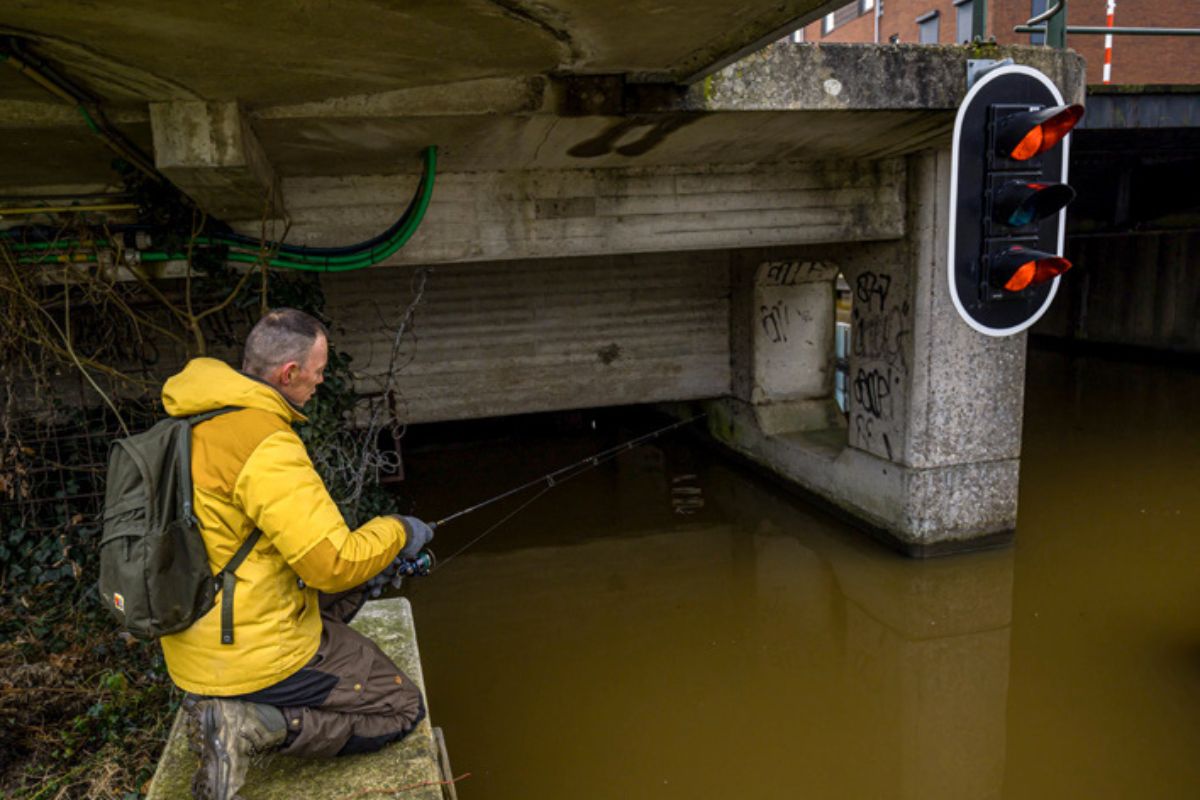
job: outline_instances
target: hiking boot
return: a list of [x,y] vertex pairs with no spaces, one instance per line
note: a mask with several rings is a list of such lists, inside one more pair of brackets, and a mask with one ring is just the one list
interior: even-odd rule
[[192,782],[192,794],[199,800],[238,800],[237,792],[243,785],[252,757],[282,745],[287,733],[286,723],[280,710],[269,705],[217,698],[207,698],[184,704],[189,714],[191,746],[200,754],[200,763]]

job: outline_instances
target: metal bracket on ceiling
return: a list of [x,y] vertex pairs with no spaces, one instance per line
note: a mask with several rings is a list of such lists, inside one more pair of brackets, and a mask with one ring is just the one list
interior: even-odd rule
[[989,59],[968,59],[967,64],[966,87],[969,91],[975,83],[990,71],[1000,67],[1014,65],[1013,58],[1006,58],[1001,60]]

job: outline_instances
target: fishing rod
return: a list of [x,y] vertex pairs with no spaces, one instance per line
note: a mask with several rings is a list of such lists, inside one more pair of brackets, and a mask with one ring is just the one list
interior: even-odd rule
[[622,453],[633,449],[663,434],[684,426],[707,415],[701,414],[686,420],[678,421],[585,458],[457,512],[430,524],[430,528],[435,530],[452,521],[531,488],[545,483],[547,489],[552,489],[558,484],[600,465]]
[[684,420],[675,422],[584,458],[428,524],[434,531],[450,522],[537,486],[543,486],[542,491],[499,521],[439,564],[431,551],[426,549],[411,559],[397,559],[372,582],[375,597],[388,582],[398,589],[401,578],[412,576],[426,576],[437,567],[445,565],[547,492],[567,481],[642,445],[664,434],[706,417],[706,412]]

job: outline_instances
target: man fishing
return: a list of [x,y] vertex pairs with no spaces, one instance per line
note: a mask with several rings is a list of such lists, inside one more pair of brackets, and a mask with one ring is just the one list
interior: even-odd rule
[[431,527],[413,517],[379,516],[350,531],[292,425],[306,420],[301,411],[322,381],[328,354],[328,332],[318,319],[286,307],[269,312],[249,332],[241,372],[213,358],[195,358],[164,384],[162,398],[168,413],[178,418],[230,407],[237,409],[196,424],[191,439],[195,510],[212,572],[220,571],[249,540],[248,553],[236,569],[236,603],[232,588],[219,593],[215,607],[188,628],[160,639],[172,681],[186,692],[192,745],[201,756],[192,789],[197,798],[231,800],[243,784],[252,755],[276,748],[294,756],[321,757],[373,751],[408,734],[426,714],[419,689],[374,643],[347,625],[366,599],[363,585],[399,558],[414,558],[433,537]]

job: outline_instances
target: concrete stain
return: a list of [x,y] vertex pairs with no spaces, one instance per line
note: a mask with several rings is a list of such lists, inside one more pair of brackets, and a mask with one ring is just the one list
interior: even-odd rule
[[620,357],[622,353],[621,347],[617,343],[613,343],[597,351],[597,358],[606,366],[610,365]]

